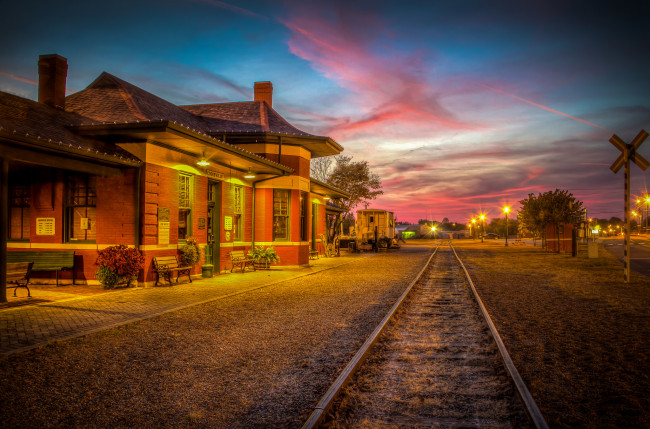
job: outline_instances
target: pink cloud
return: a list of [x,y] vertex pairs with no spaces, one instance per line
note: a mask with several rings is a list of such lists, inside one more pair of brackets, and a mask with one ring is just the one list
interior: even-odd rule
[[[368,131],[375,133],[387,130],[394,132],[398,125],[407,133],[411,135],[418,130],[423,133],[436,128],[455,130],[470,130],[480,128],[475,124],[471,124],[458,119],[440,103],[441,95],[434,92],[430,83],[423,76],[424,66],[418,55],[406,56],[383,45],[380,50],[374,47],[368,34],[381,29],[382,25],[370,15],[366,15],[363,26],[348,26],[342,21],[328,21],[323,18],[302,16],[279,21],[292,32],[288,43],[290,51],[295,55],[310,62],[315,69],[353,93],[360,110],[359,115],[343,118],[327,132],[340,138]],[[375,33],[374,41],[382,39]]]
[[8,77],[14,80],[33,85],[38,86],[38,82],[31,79],[26,78],[18,76],[8,73],[0,71],[0,75],[3,76]]
[[502,90],[483,84],[477,83],[482,87],[494,92],[504,95],[531,105],[550,112],[581,122],[594,127],[599,128],[604,130],[605,128],[587,121],[567,114],[551,108],[526,99],[520,97]]
[[[29,84],[34,86],[38,86],[39,82],[34,80],[19,76],[9,73],[1,71],[0,72],[0,76],[4,76],[17,81]],[[66,93],[70,94],[76,92],[72,90],[67,88],[66,89]]]

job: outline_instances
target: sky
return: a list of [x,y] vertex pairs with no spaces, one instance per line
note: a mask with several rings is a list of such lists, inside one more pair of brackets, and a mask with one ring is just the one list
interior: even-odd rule
[[[334,138],[355,161],[368,161],[372,171],[381,177],[384,194],[369,206],[393,211],[399,221],[414,222],[423,219],[464,222],[481,212],[489,218],[502,217],[505,204],[515,209],[527,195],[565,188],[584,204],[589,217],[624,217],[624,171],[614,174],[609,168],[621,152],[608,142],[614,133],[628,143],[643,129],[650,130],[650,1],[435,1],[323,1],[115,0],[111,2],[3,0],[0,18],[0,90],[36,100],[38,55],[56,53],[68,58],[68,93],[84,89],[104,70],[178,105],[252,100],[254,81],[273,82],[273,108],[301,130]],[[632,197],[642,195],[650,184],[650,168],[645,172],[632,165]],[[638,152],[650,161],[650,142],[644,143]]]

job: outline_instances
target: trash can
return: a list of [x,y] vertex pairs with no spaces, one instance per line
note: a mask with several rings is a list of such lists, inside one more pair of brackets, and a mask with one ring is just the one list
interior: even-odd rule
[[214,266],[212,265],[203,265],[202,268],[202,277],[205,278],[212,278],[213,276],[213,272]]

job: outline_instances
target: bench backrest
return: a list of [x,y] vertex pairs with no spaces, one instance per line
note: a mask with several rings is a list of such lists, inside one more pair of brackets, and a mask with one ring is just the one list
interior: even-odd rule
[[245,259],[246,258],[243,250],[236,250],[230,252],[231,260]]
[[13,263],[18,262],[33,262],[32,270],[37,271],[41,270],[62,269],[74,269],[74,251],[11,251],[7,253],[7,262]]
[[165,265],[166,267],[171,269],[180,267],[178,260],[176,256],[164,256],[160,257],[154,257],[153,260],[154,264],[157,268],[158,266]]
[[24,279],[29,279],[33,263],[34,262],[18,262],[16,263],[7,263],[7,267],[6,276],[7,282],[12,281]]

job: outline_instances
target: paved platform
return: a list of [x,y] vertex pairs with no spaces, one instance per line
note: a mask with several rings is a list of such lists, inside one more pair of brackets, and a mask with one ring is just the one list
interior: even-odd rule
[[[374,253],[362,253],[333,258],[321,258],[310,261],[309,267],[287,267],[275,266],[265,270],[229,273],[172,286],[124,289],[107,292],[87,288],[87,293],[80,289],[61,287],[54,290],[33,288],[31,301],[29,305],[10,306],[0,310],[0,353],[8,355],[40,347],[54,341],[76,337],[117,326],[157,316],[161,314],[247,292],[301,276],[313,274],[374,255]],[[19,289],[19,293],[27,294],[25,289]],[[13,295],[13,289],[8,293]]]

